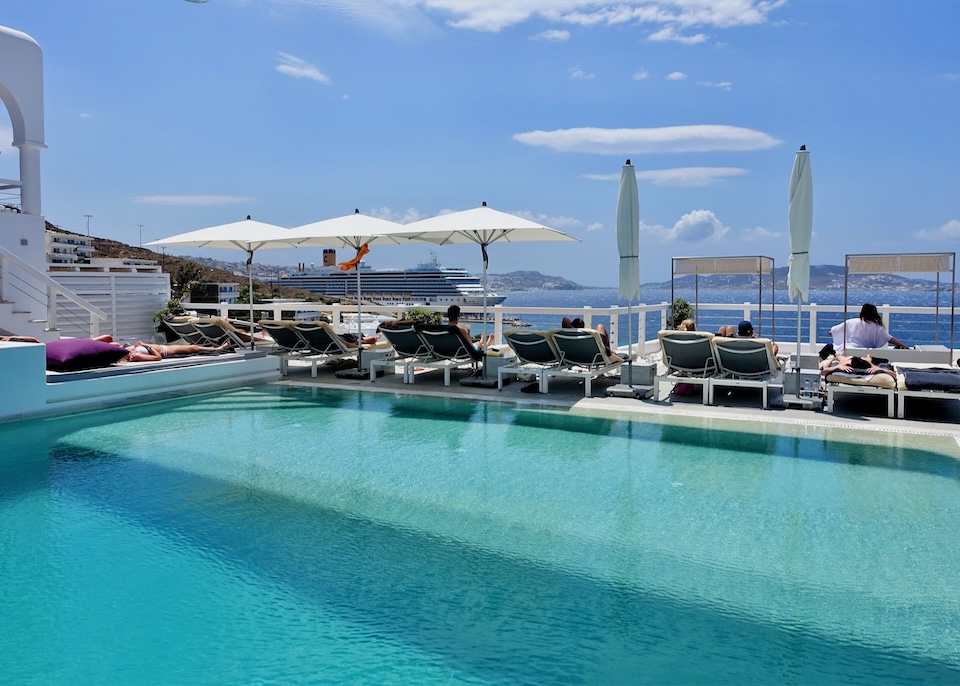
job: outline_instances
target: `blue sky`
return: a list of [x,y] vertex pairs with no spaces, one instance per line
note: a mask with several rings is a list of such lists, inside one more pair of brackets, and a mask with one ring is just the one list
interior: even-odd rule
[[[841,264],[845,253],[955,250],[960,242],[960,3],[947,0],[860,1],[702,0],[213,0],[200,4],[176,0],[3,0],[2,24],[34,36],[44,51],[47,150],[42,155],[44,214],[63,228],[90,233],[135,244],[143,242],[246,217],[291,227],[355,210],[403,222],[480,205],[527,216],[580,238],[582,243],[494,245],[490,250],[490,272],[533,269],[597,286],[615,286],[617,259],[614,226],[620,167],[629,156],[638,170],[642,228],[641,281],[668,279],[671,255],[768,255],[786,267],[788,186],[795,152],[804,143],[811,152],[814,193],[813,264]],[[366,261],[374,267],[410,267],[435,248],[442,263],[480,271],[479,249],[411,246],[374,248]],[[255,261],[274,264],[320,261],[320,249],[260,251]],[[16,151],[9,148],[9,118],[0,112],[0,178],[16,178]],[[240,252],[178,251],[241,261]]]

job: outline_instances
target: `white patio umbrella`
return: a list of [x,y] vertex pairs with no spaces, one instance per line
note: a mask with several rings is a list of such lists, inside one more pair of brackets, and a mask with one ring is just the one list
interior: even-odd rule
[[249,214],[245,220],[201,229],[150,242],[145,245],[166,247],[173,246],[239,249],[247,252],[248,292],[250,305],[251,349],[254,345],[253,332],[253,294],[252,263],[254,251],[263,248],[291,247],[291,243],[284,242],[289,230],[275,225],[252,220]]
[[487,280],[488,258],[487,247],[496,242],[563,241],[579,241],[579,239],[531,220],[490,208],[484,201],[481,207],[432,217],[405,225],[404,230],[409,238],[443,245],[477,243],[481,248],[483,263],[483,320],[486,327],[487,315]]
[[[409,238],[397,235],[406,231],[406,227],[394,222],[361,214],[357,208],[354,213],[292,228],[279,242],[287,242],[298,247],[330,247],[351,248],[359,252],[364,245],[385,244],[406,244],[410,242]],[[357,293],[357,310],[358,342],[362,339],[361,320],[361,289],[360,260],[356,265]]]
[[[634,300],[640,298],[639,264],[639,200],[635,170],[629,159],[622,168],[618,201],[616,225],[619,256],[619,297],[628,301],[628,347],[630,378],[632,383],[632,345],[633,341],[632,324],[632,305]],[[616,347],[615,343],[611,341],[612,347]]]
[[809,153],[803,144],[800,148],[796,154],[789,189],[789,231],[791,247],[791,254],[788,261],[788,274],[787,283],[790,300],[797,296],[797,359],[799,364],[802,335],[801,330],[801,300],[809,301],[810,264],[809,251],[811,242],[813,201],[812,194],[812,176],[809,160]]

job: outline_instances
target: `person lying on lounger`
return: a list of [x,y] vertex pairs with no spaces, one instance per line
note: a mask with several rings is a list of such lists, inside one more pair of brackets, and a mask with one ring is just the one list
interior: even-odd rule
[[834,355],[820,364],[820,374],[825,377],[835,372],[841,372],[866,375],[883,373],[888,374],[896,378],[896,372],[888,363],[875,360],[869,355],[864,357],[840,355]]
[[5,342],[13,342],[36,343],[42,342],[34,337],[28,336],[9,335],[0,336],[0,341]]
[[122,346],[114,341],[111,335],[103,335],[95,338],[94,340],[105,342],[125,348],[128,352],[126,360],[131,362],[148,361],[159,361],[168,357],[205,353],[222,352],[229,350],[231,346],[230,342],[226,341],[222,345],[214,347],[191,344],[170,344],[162,345],[137,341],[134,345]]

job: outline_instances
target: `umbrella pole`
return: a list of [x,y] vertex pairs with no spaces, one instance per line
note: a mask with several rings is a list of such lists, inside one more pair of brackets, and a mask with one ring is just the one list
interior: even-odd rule
[[801,338],[802,334],[801,327],[801,320],[802,316],[801,305],[802,301],[799,292],[797,295],[798,302],[797,311],[797,369],[801,368],[800,358],[802,347],[802,342]]
[[630,381],[629,385],[633,386],[633,380],[634,378],[632,370],[632,362],[633,358],[632,353],[633,342],[632,325],[632,297],[628,302],[628,372]]
[[356,267],[357,290],[357,324],[358,328],[357,339],[358,352],[357,359],[357,370],[361,369],[362,340],[363,338],[362,332],[361,311],[361,288],[360,265],[359,260]]
[[251,339],[250,344],[251,350],[255,350],[255,345],[253,319],[253,308],[254,298],[253,291],[252,268],[253,250],[248,250],[248,258],[247,262],[248,272],[248,291],[249,311],[250,325],[249,330]]
[[[481,342],[486,338],[487,312],[487,275],[488,257],[485,245],[481,243],[483,258],[482,289],[483,287],[483,327],[481,333]],[[482,378],[487,379],[487,368],[486,361],[487,353],[485,344],[482,349]]]

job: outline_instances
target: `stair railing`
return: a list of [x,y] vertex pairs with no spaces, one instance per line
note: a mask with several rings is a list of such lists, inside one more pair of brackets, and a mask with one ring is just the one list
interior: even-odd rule
[[4,247],[0,245],[0,301],[6,300],[11,291],[10,276],[10,266],[15,265],[33,280],[40,283],[40,291],[45,291],[47,297],[45,302],[39,297],[29,296],[24,290],[20,291],[35,301],[44,305],[47,313],[47,329],[54,331],[57,327],[57,298],[58,294],[76,305],[88,313],[90,318],[90,337],[96,337],[99,333],[99,321],[106,321],[110,318],[105,312],[57,282],[48,275],[32,266]]

